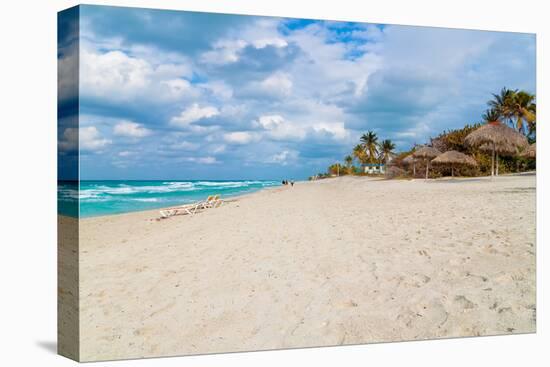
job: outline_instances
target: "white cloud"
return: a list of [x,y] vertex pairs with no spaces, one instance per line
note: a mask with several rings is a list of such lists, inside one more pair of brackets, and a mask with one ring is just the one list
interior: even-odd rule
[[254,140],[255,140],[256,137],[250,132],[244,131],[238,131],[236,132],[232,132],[224,134],[223,139],[227,142],[231,144],[245,144],[249,143]]
[[80,127],[79,132],[80,142],[79,140],[80,150],[92,151],[96,151],[100,150],[113,142],[110,140],[101,137],[99,130],[93,126],[88,127]]
[[201,107],[196,103],[195,103],[183,111],[182,111],[180,115],[172,118],[171,121],[172,124],[181,127],[185,127],[193,123],[202,119],[207,119],[219,115],[219,110],[215,107],[211,106],[207,106]]
[[209,151],[213,154],[218,154],[222,153],[226,150],[226,146],[223,144],[219,145],[216,145],[210,148]]
[[257,39],[253,41],[252,42],[255,48],[260,49],[264,48],[268,46],[273,46],[278,48],[282,48],[287,46],[289,44],[283,39],[278,37],[275,37],[271,38],[263,38]]
[[148,129],[142,126],[141,124],[129,121],[121,121],[115,125],[113,131],[114,135],[135,138],[141,138],[147,136],[151,134],[151,130]]
[[134,101],[143,101],[151,104],[172,102],[189,98],[197,97],[199,92],[183,77],[191,77],[190,66],[182,64],[153,64],[149,60],[131,56],[120,50],[115,50],[104,52],[95,50],[89,45],[81,49],[80,64],[80,90],[82,95],[102,99],[107,98],[111,101],[123,102]]
[[205,156],[207,157],[188,157],[184,158],[184,161],[197,163],[209,165],[213,164],[217,164],[221,163],[214,157],[210,156]]
[[[320,158],[329,161],[328,156],[352,147],[362,132],[374,128],[382,137],[405,142],[398,149],[407,148],[413,141],[422,142],[432,134],[475,117],[485,106],[486,99],[504,85],[516,88],[534,89],[534,53],[519,44],[525,42],[534,49],[535,43],[516,35],[495,33],[394,26],[356,25],[350,33],[348,24],[319,22],[295,29],[288,28],[285,21],[277,18],[251,18],[246,22],[231,25],[217,40],[197,39],[204,52],[192,55],[190,50],[175,47],[170,55],[158,55],[157,49],[120,39],[99,45],[103,40],[96,35],[98,47],[83,47],[81,94],[102,99],[108,107],[96,113],[109,115],[113,103],[135,121],[148,121],[152,115],[168,125],[161,131],[154,128],[155,138],[160,137],[167,157],[185,161],[186,152],[195,151],[207,157],[189,158],[189,162],[215,162],[214,156],[224,163],[245,161],[251,156],[255,163],[287,164],[301,154],[308,157],[307,164],[312,165],[312,145],[328,147],[317,151]],[[112,132],[119,118],[92,120],[79,126],[95,126],[103,132]],[[155,152],[155,139],[143,139],[144,152]],[[65,136],[59,143],[60,149],[78,145]],[[109,145],[109,140],[97,135],[90,145]],[[123,150],[133,151],[135,146],[117,147],[116,152]],[[128,139],[118,139],[116,143],[124,144]],[[344,32],[334,32],[339,25]],[[499,44],[493,41],[505,37]]]
[[343,122],[334,122],[330,123],[326,122],[321,122],[319,123],[315,123],[312,127],[315,132],[327,133],[331,135],[336,139],[345,139],[349,136],[349,132],[345,128]]
[[273,129],[280,125],[284,122],[284,118],[280,115],[264,115],[259,117],[257,121],[254,121],[255,124],[260,126],[265,129]]
[[205,89],[211,93],[216,97],[220,99],[225,100],[231,99],[233,95],[233,90],[229,85],[222,81],[207,82],[209,83],[200,84],[200,88],[201,87]]
[[191,83],[184,79],[178,78],[180,79],[174,79],[164,80],[160,82],[161,85],[166,87],[166,96],[171,99],[175,100],[183,97],[187,95],[191,96],[192,95],[196,95],[196,93],[191,85]]
[[297,160],[299,155],[297,151],[289,150],[285,150],[281,152],[273,155],[267,160],[267,163],[279,164],[284,166]]
[[351,37],[363,40],[374,42],[378,42],[382,40],[384,35],[382,30],[378,26],[371,24],[367,24],[363,29],[357,30],[352,31]]
[[181,150],[192,151],[196,150],[201,146],[197,143],[194,143],[186,141],[181,141],[183,142],[180,142],[170,145],[170,149],[171,148],[175,150]]
[[112,143],[112,141],[101,137],[99,130],[93,126],[88,127],[72,128],[66,128],[63,133],[63,137],[59,142],[59,149],[63,151],[68,151],[75,150],[78,148],[82,151],[99,151],[103,148]]
[[278,72],[268,77],[262,81],[259,85],[261,90],[268,94],[271,94],[275,96],[284,97],[290,95],[292,91],[293,84],[290,77],[287,73],[282,73]]
[[212,46],[212,49],[206,52],[201,55],[201,61],[208,64],[219,65],[238,62],[240,58],[240,53],[246,46],[251,46],[257,49],[262,49],[268,46],[272,46],[278,48],[283,48],[288,46],[288,42],[280,34],[277,28],[280,22],[275,19],[259,19],[251,25],[240,30],[237,36],[216,41]]
[[202,54],[201,59],[203,62],[213,64],[221,64],[232,63],[239,60],[238,52],[247,46],[247,42],[241,39],[236,40],[222,40],[217,42],[213,45],[213,49]]
[[197,162],[203,164],[214,164],[221,163],[214,157],[209,156],[205,157],[201,157],[197,159]]
[[279,115],[264,115],[259,117],[257,121],[253,121],[253,125],[261,127],[265,130],[267,130],[267,136],[268,136],[276,140],[293,139],[304,139],[306,135],[305,127],[299,124],[293,123],[285,120],[283,116]]

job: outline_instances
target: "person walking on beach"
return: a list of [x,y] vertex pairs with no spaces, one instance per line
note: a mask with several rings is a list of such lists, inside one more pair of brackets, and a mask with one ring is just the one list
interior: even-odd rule
[[290,181],[291,186],[293,187],[294,183],[294,181]]

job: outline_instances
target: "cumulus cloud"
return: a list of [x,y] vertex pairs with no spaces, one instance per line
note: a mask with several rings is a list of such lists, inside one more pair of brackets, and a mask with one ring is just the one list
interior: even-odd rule
[[220,163],[215,157],[209,156],[205,156],[207,157],[186,157],[184,160],[188,162],[201,163],[199,164],[211,165]]
[[268,77],[259,83],[259,88],[266,94],[281,97],[289,96],[292,91],[292,86],[293,84],[288,74],[278,72]]
[[[135,169],[136,175],[146,172],[181,173],[181,163],[220,164],[212,174],[232,178],[241,175],[242,164],[249,164],[252,172],[267,176],[290,171],[299,163],[307,165],[300,172],[316,171],[343,157],[366,130],[375,130],[383,138],[393,139],[400,149],[407,149],[414,143],[422,143],[435,133],[475,121],[486,107],[486,100],[503,86],[535,91],[535,44],[533,35],[341,22],[307,21],[262,17],[240,17],[208,14],[149,12],[125,14],[125,10],[98,10],[84,11],[81,17],[81,112],[80,127],[89,128],[86,146],[98,154],[83,164],[100,170],[112,156],[129,157],[136,164],[150,164],[155,170]],[[75,148],[74,130],[60,134],[59,150]],[[60,96],[74,86],[60,75]],[[200,32],[204,24],[210,24],[209,32]],[[71,61],[69,51],[60,65]],[[165,29],[152,24],[170,24]],[[269,165],[268,171],[262,171],[262,165]],[[139,138],[140,150],[134,148]],[[204,170],[194,174],[213,172]]]
[[219,115],[219,111],[216,107],[210,106],[206,106],[202,107],[195,103],[189,107],[181,112],[180,115],[176,116],[171,119],[172,124],[181,127],[185,127],[192,123],[193,123],[202,119],[207,119],[217,115]]
[[83,46],[79,59],[80,69],[80,90],[83,97],[103,99],[108,95],[110,100],[121,103],[126,102],[144,101],[151,102],[172,102],[198,96],[198,91],[184,78],[192,76],[189,66],[184,64],[164,64],[156,65],[145,59],[132,56],[120,50],[115,50],[104,52]]
[[223,135],[223,139],[228,143],[233,144],[247,144],[254,140],[255,140],[255,136],[253,133],[246,131],[237,131],[233,132],[227,133]]
[[200,145],[198,143],[194,143],[187,141],[180,141],[182,142],[175,143],[170,145],[170,148],[177,150],[194,151],[198,149],[199,149]]
[[282,48],[287,47],[288,43],[279,33],[277,30],[278,21],[271,19],[258,19],[251,25],[243,28],[238,35],[231,38],[220,39],[213,44],[210,49],[201,55],[201,61],[208,64],[221,65],[230,63],[234,63],[240,60],[241,54],[247,47],[251,47],[255,49],[263,49],[269,46],[276,48]]
[[349,132],[345,128],[343,122],[334,122],[330,123],[326,122],[322,122],[313,124],[312,128],[315,132],[320,133],[326,133],[330,135],[336,139],[344,139],[349,136]]
[[285,166],[290,163],[294,162],[298,159],[299,153],[296,151],[289,150],[285,150],[281,152],[273,155],[267,160],[267,163],[279,164]]
[[112,141],[108,139],[103,138],[97,128],[93,126],[88,127],[83,127],[79,128],[79,144],[80,150],[91,151],[97,151],[102,149],[108,145],[112,143]]
[[142,126],[141,124],[129,121],[121,121],[115,125],[113,131],[115,135],[128,137],[135,138],[140,138],[145,137],[151,134],[151,130],[148,129]]
[[70,151],[78,149],[81,151],[86,151],[90,152],[99,151],[113,142],[111,140],[103,138],[97,128],[93,126],[88,127],[74,128],[66,128],[63,133],[63,135],[59,142],[59,149],[63,151]]
[[253,122],[253,126],[258,126],[265,130],[265,134],[272,139],[279,140],[289,139],[294,140],[303,140],[306,136],[306,127],[302,125],[288,121],[282,115],[263,115]]

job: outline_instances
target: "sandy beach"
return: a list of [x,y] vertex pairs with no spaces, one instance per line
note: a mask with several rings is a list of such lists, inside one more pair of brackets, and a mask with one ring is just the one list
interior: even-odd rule
[[346,177],[298,183],[294,186],[265,190],[229,201],[220,207],[206,210],[193,216],[180,216],[158,221],[158,210],[82,219],[80,223],[80,357],[83,361],[319,346],[534,332],[536,323],[535,278],[535,175],[447,180],[384,180],[359,177]]

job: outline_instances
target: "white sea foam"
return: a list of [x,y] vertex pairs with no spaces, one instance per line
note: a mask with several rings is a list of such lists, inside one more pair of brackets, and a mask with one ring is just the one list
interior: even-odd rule
[[[60,200],[66,201],[77,198],[84,202],[92,203],[94,202],[123,201],[146,202],[159,202],[170,201],[170,199],[162,198],[163,194],[177,195],[180,194],[187,197],[186,192],[195,192],[199,196],[201,191],[214,190],[233,190],[233,192],[242,192],[248,189],[267,187],[279,184],[274,181],[268,181],[248,180],[246,181],[166,181],[156,184],[139,184],[115,183],[111,185],[105,183],[89,184],[83,184],[80,191],[68,188],[66,189],[60,188],[59,192]],[[150,194],[156,197],[138,197]]]

